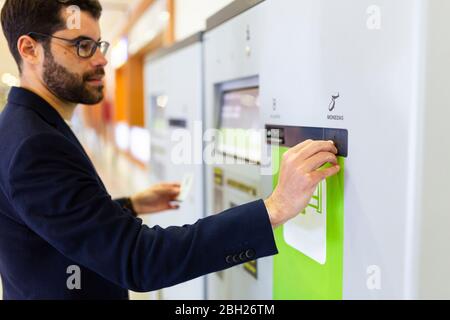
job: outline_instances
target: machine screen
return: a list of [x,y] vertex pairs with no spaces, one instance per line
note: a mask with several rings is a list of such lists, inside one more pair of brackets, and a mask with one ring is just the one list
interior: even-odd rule
[[261,148],[262,142],[260,130],[260,117],[259,94],[259,88],[248,88],[224,92],[222,96],[222,105],[220,115],[220,129],[221,135],[217,147],[218,151],[226,155],[255,162],[259,162],[261,157]]

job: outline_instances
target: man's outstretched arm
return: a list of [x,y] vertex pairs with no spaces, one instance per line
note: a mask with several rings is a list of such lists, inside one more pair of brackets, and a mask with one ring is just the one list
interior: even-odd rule
[[[332,143],[308,141],[290,150],[283,158],[279,184],[271,197],[264,202],[262,200],[231,209],[223,213],[200,220],[192,225],[163,229],[157,226],[150,228],[128,213],[106,193],[90,169],[88,161],[63,137],[56,134],[41,134],[25,140],[17,151],[10,165],[9,176],[9,199],[25,224],[65,256],[124,288],[136,291],[150,291],[184,282],[205,274],[221,270],[245,262],[277,253],[272,228],[282,224],[302,211],[309,201],[318,183],[325,178],[339,171],[335,155],[337,151]],[[328,162],[335,164],[330,169],[320,170],[321,166]]]
[[142,224],[141,220],[133,217],[106,193],[90,170],[87,160],[63,137],[56,134],[40,134],[25,141],[18,149],[10,165],[9,178],[9,200],[26,225],[69,259],[95,272],[119,286],[136,291],[150,291],[184,282],[205,274],[224,269],[256,258],[276,254],[276,249],[268,214],[263,201],[258,201],[200,220],[193,225],[163,229],[157,226],[150,228]]

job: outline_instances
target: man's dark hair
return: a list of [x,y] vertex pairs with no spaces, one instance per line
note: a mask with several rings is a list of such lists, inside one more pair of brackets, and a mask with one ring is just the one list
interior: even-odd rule
[[[75,5],[79,7],[81,11],[88,12],[94,19],[99,19],[102,11],[102,7],[98,0],[6,0],[1,12],[1,20],[2,28],[8,43],[11,52],[18,66],[20,73],[22,70],[22,60],[17,47],[18,38],[31,32],[53,35],[56,32],[65,28],[67,23],[62,19],[62,9]],[[49,41],[48,39],[43,39],[42,42]]]

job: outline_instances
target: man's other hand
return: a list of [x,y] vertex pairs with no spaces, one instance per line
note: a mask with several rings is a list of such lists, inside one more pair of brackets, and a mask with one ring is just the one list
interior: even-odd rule
[[155,213],[167,210],[176,209],[180,208],[174,202],[180,193],[180,183],[162,183],[154,186],[131,197],[132,204],[135,211],[139,214],[146,214]]

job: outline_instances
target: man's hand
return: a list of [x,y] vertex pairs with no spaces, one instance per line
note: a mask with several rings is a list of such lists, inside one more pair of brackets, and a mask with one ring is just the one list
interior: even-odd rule
[[[274,228],[282,224],[295,217],[306,208],[309,203],[314,192],[319,183],[323,180],[338,173],[340,169],[336,159],[337,149],[332,141],[316,141],[308,140],[290,149],[285,153],[281,164],[279,182],[277,187],[269,198],[265,202],[270,218],[271,223]],[[331,163],[333,166],[326,169],[320,169],[325,163]]]
[[154,213],[172,209],[178,209],[179,206],[171,203],[176,200],[180,192],[180,183],[161,183],[163,184],[158,184],[152,187],[147,190],[137,194],[131,197],[132,204],[134,209],[136,213],[141,214]]

